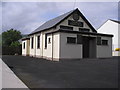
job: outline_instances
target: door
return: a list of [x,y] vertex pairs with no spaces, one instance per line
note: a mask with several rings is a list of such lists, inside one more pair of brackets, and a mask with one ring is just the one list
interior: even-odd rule
[[83,58],[89,58],[89,38],[87,37],[82,37],[83,50]]

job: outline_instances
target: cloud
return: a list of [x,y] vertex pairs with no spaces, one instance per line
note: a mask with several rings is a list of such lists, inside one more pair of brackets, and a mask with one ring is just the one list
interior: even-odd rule
[[102,23],[109,19],[118,19],[118,3],[116,2],[89,2],[87,3],[77,3],[77,5],[76,6],[80,8],[81,11],[91,23],[95,28],[97,28],[102,24],[104,24]]
[[118,16],[117,11],[117,3],[111,2],[113,3],[109,3],[101,2],[103,3],[89,2],[83,2],[85,3],[77,2],[75,4],[75,8],[73,2],[3,2],[2,5],[2,30],[5,31],[12,28],[19,30],[24,34],[27,34],[31,32],[37,28],[46,21],[51,19],[62,14],[67,12],[73,9],[78,7],[85,16],[91,23],[94,27],[98,28],[105,20],[110,18],[112,19],[116,19]]

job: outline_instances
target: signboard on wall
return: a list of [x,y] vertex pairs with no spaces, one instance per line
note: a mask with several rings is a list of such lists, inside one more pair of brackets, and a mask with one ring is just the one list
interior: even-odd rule
[[68,20],[68,25],[76,26],[81,27],[83,27],[83,22],[78,21]]

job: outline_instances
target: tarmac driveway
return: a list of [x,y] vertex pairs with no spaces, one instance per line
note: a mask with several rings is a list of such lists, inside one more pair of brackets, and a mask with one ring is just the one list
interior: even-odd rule
[[29,88],[117,88],[118,86],[118,58],[116,57],[105,59],[91,59],[71,60],[67,61],[63,60],[59,62],[56,62],[45,60],[44,59],[21,56],[3,56],[2,58],[3,60],[14,72]]

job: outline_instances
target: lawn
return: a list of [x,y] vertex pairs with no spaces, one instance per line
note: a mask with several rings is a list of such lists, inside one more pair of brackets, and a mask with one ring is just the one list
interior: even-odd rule
[[57,62],[50,61],[43,59],[39,58],[35,58],[22,56],[7,56],[7,55],[2,57],[3,60],[14,72],[29,88],[117,88],[118,86],[118,57],[114,57],[105,59],[90,59],[72,60],[64,60]]

